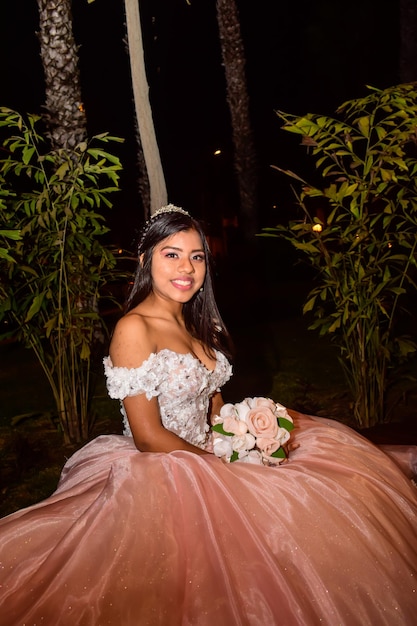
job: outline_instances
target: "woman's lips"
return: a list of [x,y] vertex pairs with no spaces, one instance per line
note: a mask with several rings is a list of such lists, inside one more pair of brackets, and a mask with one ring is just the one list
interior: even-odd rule
[[178,289],[183,290],[189,290],[193,285],[194,280],[190,279],[175,279],[171,281],[174,286]]

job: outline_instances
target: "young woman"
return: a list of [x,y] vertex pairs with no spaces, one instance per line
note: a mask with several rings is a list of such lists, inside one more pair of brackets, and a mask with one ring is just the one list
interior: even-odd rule
[[201,226],[182,209],[169,205],[148,220],[139,245],[139,264],[126,315],[116,325],[105,368],[110,396],[121,399],[125,436],[101,436],[76,453],[65,465],[57,491],[44,502],[6,517],[0,524],[0,624],[91,625],[263,625],[399,625],[414,623],[417,612],[417,492],[409,477],[404,457],[392,458],[341,423],[291,412],[296,426],[289,461],[277,467],[225,462],[211,453],[209,421],[222,407],[220,388],[230,378],[228,336],[213,298],[209,251]]
[[[195,385],[199,379],[192,380],[188,373],[190,358],[198,361],[198,366],[205,371],[212,371],[211,379],[229,378],[231,371],[225,356],[229,354],[228,346],[229,340],[214,299],[211,278],[211,256],[201,226],[182,209],[169,205],[153,216],[144,229],[139,247],[139,265],[134,286],[128,302],[128,312],[116,326],[110,348],[110,359],[105,361],[111,396],[119,397],[112,386],[119,381],[117,367],[126,367],[134,371],[151,357],[151,367],[155,368],[155,362],[170,364],[171,372],[169,379],[176,389],[182,376],[186,376],[184,384]],[[124,398],[123,404],[129,418],[125,420],[125,427],[132,435],[138,450],[154,452],[171,452],[175,450],[185,450],[204,455],[208,436],[208,413],[215,414],[223,403],[219,392],[213,389],[211,394],[199,394],[199,401],[204,404],[204,412],[199,410],[200,420],[193,425],[195,436],[191,442],[184,437],[179,427],[187,429],[188,420],[196,419],[196,414],[191,412],[188,400],[172,426],[156,398],[141,394]],[[171,400],[178,402],[178,391]]]

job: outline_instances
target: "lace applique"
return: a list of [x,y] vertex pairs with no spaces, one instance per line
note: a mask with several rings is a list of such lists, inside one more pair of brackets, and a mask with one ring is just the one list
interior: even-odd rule
[[[223,386],[232,375],[232,369],[230,364],[222,353],[216,352],[216,365],[214,370],[210,370],[190,353],[181,354],[165,349],[153,354],[137,368],[114,367],[109,356],[104,359],[104,365],[108,391],[111,398],[122,400],[126,397],[145,394],[148,400],[157,396],[163,426],[195,446],[204,447],[207,438],[209,427],[207,420],[210,397]],[[124,424],[124,434],[131,437],[131,432],[124,408],[122,403],[121,408]]]

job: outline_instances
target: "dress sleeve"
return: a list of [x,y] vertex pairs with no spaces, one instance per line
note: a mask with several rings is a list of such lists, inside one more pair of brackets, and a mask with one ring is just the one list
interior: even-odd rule
[[159,386],[160,378],[157,371],[153,366],[153,362],[155,358],[156,354],[151,354],[149,358],[138,368],[114,367],[109,356],[103,359],[107,387],[110,398],[122,400],[127,397],[143,394],[145,394],[148,400],[159,395]]

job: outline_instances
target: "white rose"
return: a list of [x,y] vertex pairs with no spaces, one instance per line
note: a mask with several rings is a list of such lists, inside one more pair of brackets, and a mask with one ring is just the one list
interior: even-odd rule
[[247,404],[250,409],[253,408],[256,398],[248,397],[244,399],[243,402]]
[[290,432],[283,428],[279,428],[278,431],[276,438],[279,442],[281,447],[282,446],[286,443],[287,443],[290,438]]
[[236,435],[231,438],[232,447],[234,451],[238,452],[238,453],[250,450],[254,447],[256,441],[254,436],[248,433],[241,435]]
[[253,450],[251,450],[246,453],[240,453],[239,456],[239,462],[262,465],[263,463],[262,456],[259,451]]
[[250,399],[246,399],[241,402],[234,405],[235,411],[240,421],[246,422],[246,417],[249,412],[251,407],[249,406],[248,401]]
[[224,457],[229,461],[233,451],[231,440],[231,438],[229,437],[214,436],[213,441],[213,452],[216,456],[221,458]]
[[220,416],[223,421],[225,417],[235,417],[236,415],[234,407],[234,405],[230,403],[223,404],[220,410]]
[[250,407],[251,409],[261,407],[267,407],[274,413],[276,409],[276,403],[272,400],[270,398],[260,397],[255,397],[250,399]]
[[293,423],[293,419],[292,418],[288,413],[286,407],[285,407],[279,403],[276,403],[276,408],[275,413],[277,417],[282,417],[288,420],[292,423]]

